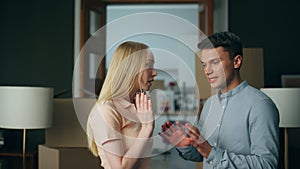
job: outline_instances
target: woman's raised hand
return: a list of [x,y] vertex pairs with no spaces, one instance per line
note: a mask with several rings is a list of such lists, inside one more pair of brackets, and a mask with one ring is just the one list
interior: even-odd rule
[[146,92],[137,92],[135,102],[136,107],[137,111],[137,115],[140,122],[143,123],[153,123],[154,119],[154,117],[152,109],[152,103],[150,99],[148,99]]

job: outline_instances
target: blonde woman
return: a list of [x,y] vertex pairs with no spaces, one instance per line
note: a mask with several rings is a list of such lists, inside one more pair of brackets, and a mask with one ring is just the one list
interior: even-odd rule
[[97,101],[95,105],[90,113],[87,125],[87,129],[89,145],[90,150],[95,156],[99,156],[101,160],[101,166],[107,169],[144,169],[151,168],[151,161],[152,135],[154,128],[154,119],[150,101],[145,91],[149,90],[157,73],[154,67],[154,58],[148,46],[142,43],[129,41],[123,43],[118,47],[113,55],[107,74],[106,78]]

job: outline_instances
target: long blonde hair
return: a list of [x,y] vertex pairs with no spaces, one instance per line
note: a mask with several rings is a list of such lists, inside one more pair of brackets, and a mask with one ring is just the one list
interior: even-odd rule
[[[136,76],[145,68],[146,63],[147,55],[150,51],[148,46],[142,43],[130,41],[127,41],[118,46],[112,57],[105,80],[100,93],[98,100],[98,102],[108,100],[115,98],[120,98],[128,95],[131,90],[132,92],[134,85],[134,81],[137,77],[140,82],[140,77]],[[88,122],[87,130],[88,138],[88,145],[90,150],[94,156],[98,156],[98,152],[96,144],[94,140],[92,132]]]

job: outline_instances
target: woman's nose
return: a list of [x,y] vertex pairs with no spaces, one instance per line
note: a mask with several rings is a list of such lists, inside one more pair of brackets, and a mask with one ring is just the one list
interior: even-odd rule
[[155,68],[153,68],[152,73],[153,78],[155,76],[157,76],[157,72]]

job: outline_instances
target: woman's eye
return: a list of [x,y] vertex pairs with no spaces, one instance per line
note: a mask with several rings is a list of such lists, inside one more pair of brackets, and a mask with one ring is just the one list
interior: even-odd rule
[[153,68],[154,66],[154,64],[150,63],[146,63],[146,67],[149,68]]

